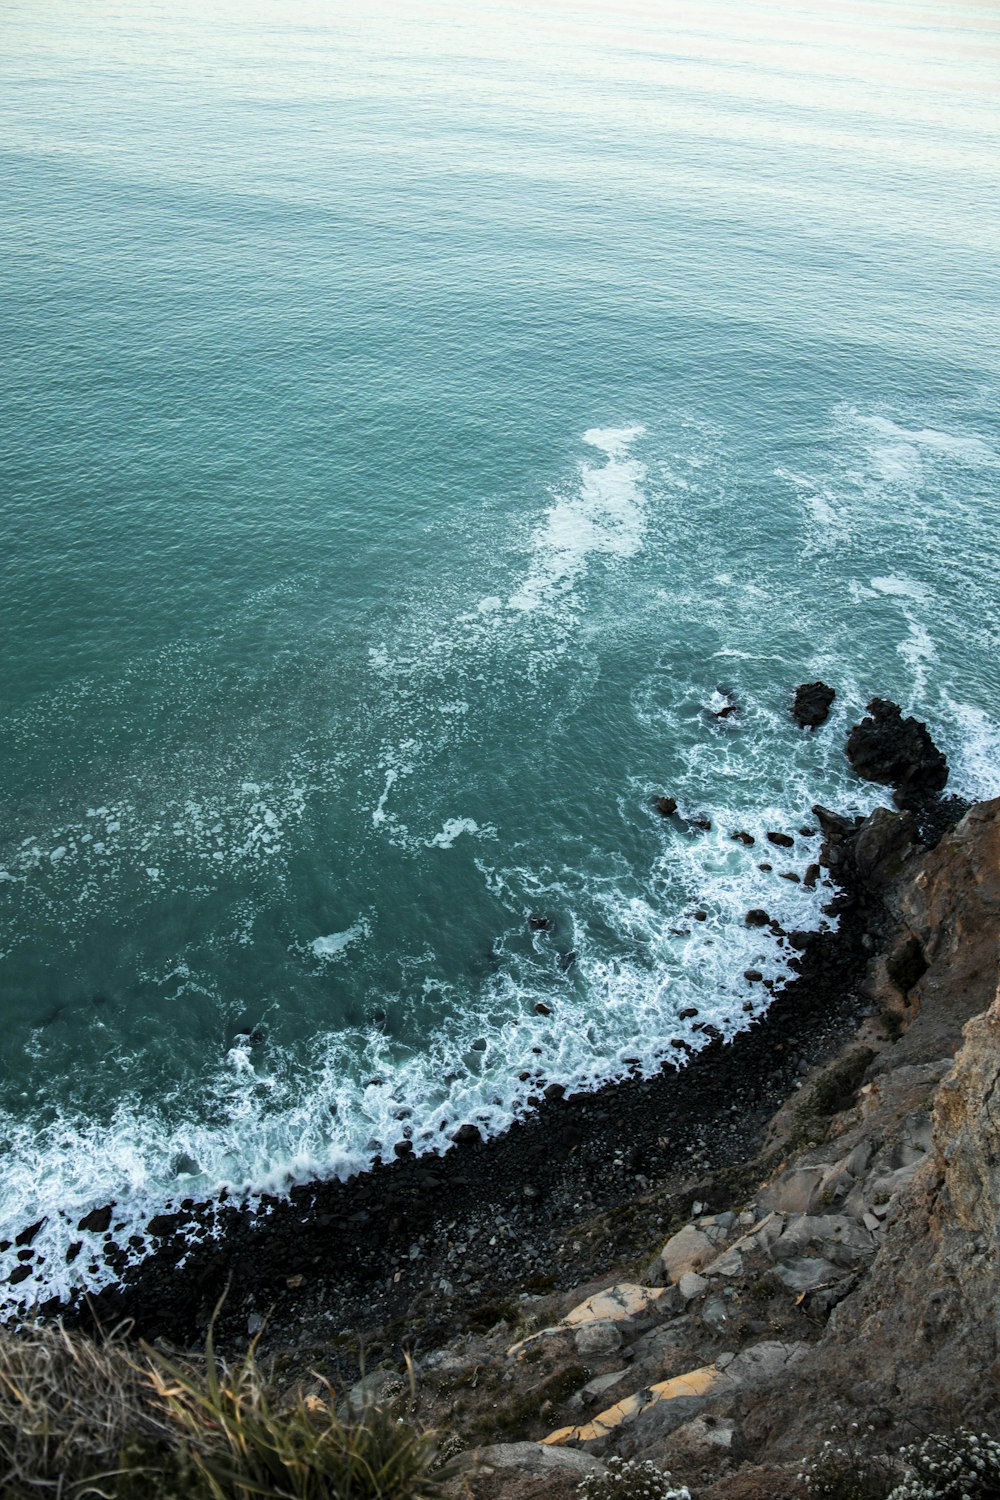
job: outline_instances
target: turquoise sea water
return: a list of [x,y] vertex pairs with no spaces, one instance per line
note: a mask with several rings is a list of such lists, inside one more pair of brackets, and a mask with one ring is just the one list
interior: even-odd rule
[[[357,1169],[409,1135],[426,1151],[471,1117],[495,1130],[523,1110],[539,1076],[592,1083],[659,1062],[698,1016],[732,1033],[763,1003],[743,969],[786,974],[781,948],[742,923],[747,905],[765,905],[789,927],[818,926],[827,896],[779,878],[814,857],[809,805],[873,806],[840,754],[845,730],[876,691],[928,719],[966,796],[1000,792],[998,297],[1000,15],[991,3],[494,4],[182,3],[7,0],[0,14],[0,636],[4,650],[0,723],[0,1228],[49,1216],[20,1298],[104,1276],[64,1257],[78,1216],[113,1197],[134,1226],[168,1197]],[[791,687],[820,674],[839,689],[831,725],[804,736],[787,714]],[[713,822],[707,833],[664,822],[649,805],[664,790]],[[788,855],[759,842],[774,827],[797,833]],[[742,712],[718,721],[723,689]]]

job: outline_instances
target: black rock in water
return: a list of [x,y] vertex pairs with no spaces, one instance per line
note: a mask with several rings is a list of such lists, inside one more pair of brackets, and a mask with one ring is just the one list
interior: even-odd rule
[[813,683],[801,684],[796,688],[792,711],[793,716],[802,728],[817,728],[825,722],[836,695],[835,690],[822,682],[818,681]]
[[95,1233],[103,1233],[109,1228],[112,1214],[112,1205],[106,1205],[100,1208],[96,1208],[82,1218],[77,1225],[77,1229]]
[[925,725],[913,717],[903,718],[899,706],[887,700],[875,698],[868,704],[868,716],[851,729],[845,748],[847,756],[855,772],[864,779],[894,787],[897,805],[907,808],[942,790],[947,783],[949,770],[945,756],[935,745]]

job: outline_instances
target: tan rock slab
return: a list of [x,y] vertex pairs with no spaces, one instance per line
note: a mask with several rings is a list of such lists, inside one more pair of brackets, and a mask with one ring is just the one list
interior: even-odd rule
[[587,1423],[558,1429],[543,1440],[543,1444],[555,1446],[591,1441],[608,1436],[640,1414],[661,1402],[686,1397],[699,1397],[707,1394],[722,1378],[722,1371],[714,1364],[696,1369],[685,1374],[644,1388],[610,1407]]

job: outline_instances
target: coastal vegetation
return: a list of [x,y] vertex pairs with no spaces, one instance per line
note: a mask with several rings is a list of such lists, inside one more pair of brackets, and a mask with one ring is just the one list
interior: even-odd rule
[[337,1393],[318,1376],[313,1390],[282,1394],[274,1385],[270,1369],[258,1362],[254,1343],[232,1364],[217,1356],[210,1338],[202,1359],[173,1359],[146,1345],[135,1351],[119,1333],[99,1342],[56,1326],[7,1331],[0,1335],[0,1493],[4,1500],[33,1500],[49,1494],[61,1500],[247,1500],[257,1495],[299,1500],[436,1500],[453,1472],[436,1434],[410,1421],[390,1403],[364,1402],[358,1410],[338,1408]]

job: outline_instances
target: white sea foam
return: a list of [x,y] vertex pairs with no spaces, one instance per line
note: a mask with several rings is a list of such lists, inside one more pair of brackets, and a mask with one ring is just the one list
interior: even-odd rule
[[468,818],[453,818],[445,821],[443,828],[430,839],[426,841],[428,847],[444,849],[450,849],[461,834],[476,835],[482,831],[475,820]]
[[877,437],[891,444],[920,448],[935,452],[973,464],[992,464],[997,461],[997,454],[989,444],[979,437],[932,428],[915,429],[905,427],[882,416],[864,416],[857,414],[858,425],[866,427]]
[[937,659],[938,654],[927,627],[907,610],[906,615],[908,634],[897,646],[896,650],[910,669],[912,685],[911,701],[914,705],[924,698],[928,688],[930,667]]
[[925,478],[925,464],[943,460],[973,468],[990,467],[998,463],[998,455],[991,445],[976,435],[958,433],[936,428],[910,428],[879,414],[866,414],[848,406],[841,411],[862,438],[868,461],[876,477],[890,487],[915,487]]
[[630,444],[645,431],[639,426],[614,429],[593,429],[584,434],[584,440],[608,455],[603,467],[581,464],[578,484],[573,490],[557,495],[532,539],[532,560],[528,575],[507,600],[509,609],[528,613],[562,605],[586,572],[592,557],[629,558],[640,549],[646,523],[646,501],[642,487],[647,475],[645,465],[627,456]]
[[350,946],[370,935],[370,925],[366,920],[361,920],[344,930],[313,939],[308,945],[315,956],[325,961],[338,960]]
[[879,594],[921,601],[926,601],[932,597],[933,592],[929,585],[910,578],[891,576],[873,577],[870,581],[872,589]]
[[950,694],[944,693],[942,703],[942,718],[934,731],[947,755],[951,771],[948,790],[973,801],[989,799],[1000,795],[1000,722],[980,708],[956,701]]

